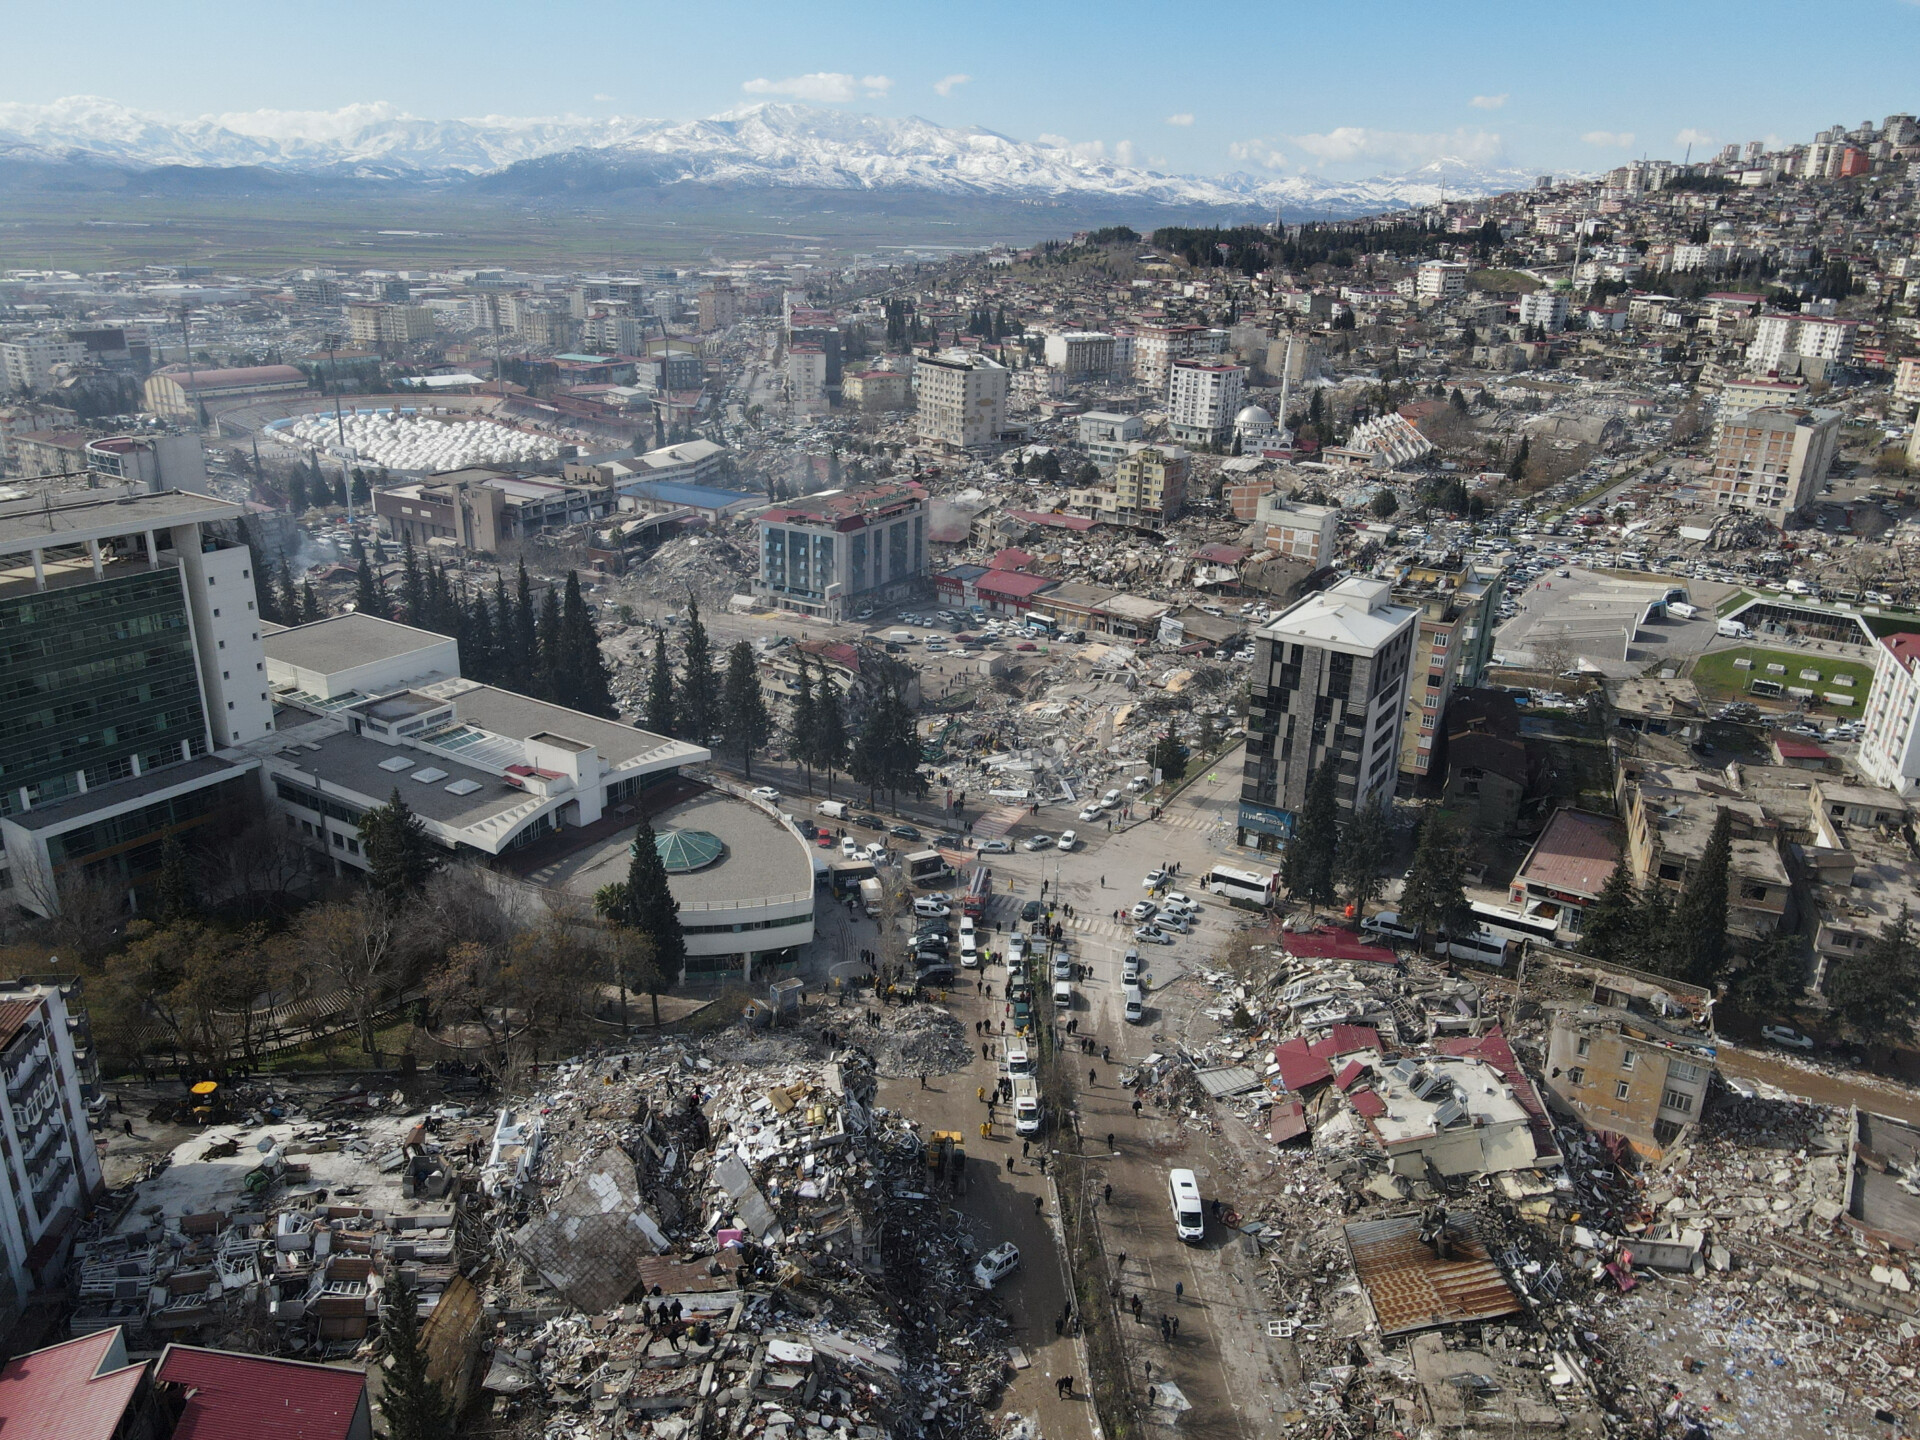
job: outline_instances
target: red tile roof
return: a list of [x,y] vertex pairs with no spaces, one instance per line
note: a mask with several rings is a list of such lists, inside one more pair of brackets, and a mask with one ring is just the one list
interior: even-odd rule
[[1496,1024],[1481,1036],[1456,1038],[1440,1041],[1439,1048],[1442,1053],[1458,1057],[1479,1059],[1501,1075],[1528,1116],[1537,1154],[1544,1157],[1559,1154],[1554,1140],[1551,1120],[1531,1081],[1517,1060],[1500,1026]]
[[42,1002],[36,998],[15,998],[0,1001],[0,1050],[11,1044],[21,1030],[30,1023],[38,1012]]
[[1218,543],[1210,543],[1196,548],[1193,558],[1204,562],[1225,565],[1236,565],[1247,558],[1249,551],[1243,547],[1234,546]]
[[991,570],[973,583],[976,594],[1001,596],[1017,599],[1028,598],[1058,583],[1053,577],[1006,570]]
[[1000,551],[989,559],[988,568],[992,570],[1024,570],[1031,565],[1034,557],[1029,552],[1017,547],[1008,547]]
[[1050,512],[1040,512],[1028,510],[1013,510],[1008,513],[1014,518],[1024,523],[1076,531],[1088,531],[1095,527],[1096,521],[1090,517]]
[[124,1348],[116,1348],[122,1332],[114,1328],[20,1356],[0,1368],[0,1432],[10,1440],[111,1440],[136,1395],[145,1371],[144,1365],[124,1365],[101,1374],[102,1366],[125,1357]]
[[1783,759],[1802,759],[1825,760],[1831,758],[1829,753],[1817,743],[1805,739],[1776,734],[1772,741],[1777,754]]
[[1386,1113],[1387,1107],[1381,1096],[1371,1089],[1362,1089],[1351,1094],[1349,1098],[1356,1111],[1366,1118],[1378,1118]]
[[1916,659],[1920,659],[1920,634],[1909,632],[1898,632],[1882,637],[1882,643],[1909,672],[1913,670]]
[[1327,1060],[1312,1053],[1308,1041],[1303,1037],[1295,1037],[1276,1046],[1274,1053],[1280,1083],[1285,1090],[1296,1093],[1331,1079],[1331,1074]]
[[1517,885],[1532,883],[1562,893],[1591,898],[1597,896],[1618,864],[1621,852],[1616,825],[1607,818],[1565,808],[1557,811],[1534,844],[1513,883]]
[[156,1381],[180,1385],[188,1392],[185,1406],[172,1440],[347,1440],[365,1396],[366,1376],[360,1371],[304,1362],[238,1354],[175,1344],[166,1349],[156,1370]]

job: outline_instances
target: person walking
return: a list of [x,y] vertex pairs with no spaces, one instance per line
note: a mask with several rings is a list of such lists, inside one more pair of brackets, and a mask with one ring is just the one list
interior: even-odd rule
[[1180,1302],[1183,1298],[1184,1290],[1184,1282],[1176,1282],[1176,1303]]

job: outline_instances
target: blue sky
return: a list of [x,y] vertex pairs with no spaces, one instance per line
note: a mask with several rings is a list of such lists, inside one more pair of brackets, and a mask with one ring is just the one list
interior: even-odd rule
[[1499,3],[1386,0],[1228,6],[980,0],[967,4],[578,3],[572,0],[422,4],[95,3],[81,25],[69,9],[10,1],[0,11],[7,56],[0,101],[35,102],[88,93],[175,118],[263,109],[316,111],[381,100],[424,118],[574,114],[696,118],[764,99],[792,98],[1072,143],[1111,158],[1180,172],[1305,171],[1348,177],[1403,171],[1440,155],[1536,170],[1603,168],[1640,153],[1669,157],[1746,139],[1802,140],[1819,128],[1920,108],[1920,4],[1912,0],[1701,0]]

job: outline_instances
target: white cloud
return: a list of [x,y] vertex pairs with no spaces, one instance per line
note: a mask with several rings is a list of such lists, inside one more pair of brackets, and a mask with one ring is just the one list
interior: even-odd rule
[[1697,128],[1689,127],[1681,129],[1676,135],[1674,143],[1685,146],[1712,147],[1715,143],[1713,136]]
[[1133,142],[1129,140],[1122,140],[1115,145],[1114,154],[1118,163],[1124,166],[1132,166],[1135,162],[1135,148]]
[[596,103],[609,103],[613,102],[615,98],[613,95],[604,93],[595,93],[592,98]]
[[816,72],[779,80],[756,78],[743,83],[742,89],[747,93],[784,96],[797,100],[821,103],[839,103],[854,100],[858,91],[865,91],[869,97],[883,95],[892,88],[894,82],[886,76],[874,75],[857,78],[849,74],[836,72]]
[[1323,166],[1368,163],[1412,168],[1445,159],[1482,163],[1494,162],[1504,157],[1504,141],[1497,132],[1463,128],[1448,132],[1400,132],[1350,125],[1325,132],[1236,142],[1228,147],[1231,158],[1278,170],[1316,163]]
[[[1075,159],[1085,162],[1097,162],[1106,159],[1106,145],[1098,140],[1075,142],[1062,135],[1043,133],[1036,137],[1038,143],[1070,152]],[[1127,148],[1131,154],[1131,142],[1122,142]]]
[[1636,137],[1633,132],[1613,132],[1602,130],[1588,131],[1580,137],[1584,143],[1599,148],[1630,149]]
[[945,76],[933,85],[933,89],[942,97],[949,97],[958,86],[969,83],[972,77],[964,73],[956,73]]
[[1498,110],[1504,107],[1510,97],[1509,93],[1504,92],[1496,95],[1476,95],[1469,100],[1470,107],[1489,111]]
[[1194,124],[1195,116],[1190,112],[1183,112],[1170,115],[1166,117],[1165,123],[1171,126],[1182,127],[1190,127]]

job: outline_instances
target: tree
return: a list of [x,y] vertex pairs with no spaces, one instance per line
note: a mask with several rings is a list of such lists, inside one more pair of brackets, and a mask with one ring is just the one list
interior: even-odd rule
[[808,790],[811,791],[818,712],[814,691],[812,672],[808,656],[804,650],[796,652],[796,672],[793,695],[790,700],[789,729],[790,737],[789,752],[792,759],[806,769]]
[[463,634],[460,640],[460,655],[463,673],[487,683],[493,683],[499,672],[498,642],[495,635],[493,616],[484,593],[476,591],[465,611]]
[[1309,775],[1304,800],[1283,857],[1282,880],[1290,897],[1312,908],[1331,903],[1335,897],[1334,875],[1338,841],[1337,762],[1329,756]]
[[400,991],[404,974],[404,948],[400,942],[397,909],[374,890],[344,902],[311,906],[303,912],[282,941],[282,952],[289,966],[322,977],[345,1002],[356,1024],[362,1051],[375,1054],[375,1021],[390,997]]
[[1636,910],[1632,960],[1639,968],[1658,974],[1672,974],[1675,968],[1673,927],[1674,915],[1673,897],[1667,887],[1651,879]]
[[826,772],[828,794],[831,798],[834,772],[847,767],[849,760],[849,739],[844,699],[837,685],[830,675],[822,673],[816,701],[814,733],[809,745],[812,762]]
[[586,713],[606,718],[616,717],[618,711],[611,694],[610,682],[594,621],[587,611],[576,572],[568,570],[562,613],[562,646],[574,694],[571,704]]
[[1804,991],[1804,965],[1791,940],[1784,936],[1770,935],[1749,944],[1743,966],[1730,978],[1729,993],[1744,1014],[1755,1018],[1784,1016],[1798,1000]]
[[408,623],[418,628],[428,628],[429,612],[426,582],[411,539],[411,529],[403,530],[402,545],[402,571],[401,594]]
[[1375,516],[1381,520],[1386,520],[1397,512],[1399,505],[1397,497],[1392,490],[1383,487],[1375,493],[1370,507]]
[[300,616],[302,624],[311,623],[323,618],[323,612],[310,580],[302,583]]
[[1731,811],[1723,807],[1719,812],[1700,860],[1685,885],[1673,914],[1673,957],[1678,970],[1674,977],[1704,986],[1721,979],[1727,955],[1728,887],[1732,821]]
[[664,632],[656,630],[654,651],[642,721],[643,728],[657,735],[670,738],[676,734],[677,715],[673,674]]
[[196,917],[201,909],[194,881],[193,869],[186,852],[177,835],[168,835],[162,842],[157,890],[157,907],[161,923],[171,925]]
[[433,843],[428,837],[423,823],[411,810],[396,785],[387,804],[370,809],[361,819],[357,832],[369,865],[368,882],[373,891],[388,903],[398,905],[419,892],[438,864]]
[[508,687],[525,694],[535,694],[535,678],[539,664],[538,634],[529,576],[523,559],[518,566],[511,635],[511,646],[505,657],[509,668],[506,682]]
[[657,1030],[660,1025],[659,997],[669,989],[671,982],[658,965],[656,947],[651,936],[636,930],[617,928],[612,939],[611,956],[621,997],[621,1022],[624,1031],[626,1024],[626,996],[631,988],[650,996],[653,1026]]
[[709,636],[699,614],[697,598],[690,594],[684,646],[684,661],[679,708],[684,738],[697,745],[706,745],[717,727],[720,706],[719,683],[715,671]]
[[615,920],[647,936],[653,947],[654,962],[668,986],[675,982],[683,971],[687,956],[685,940],[678,914],[679,906],[671,893],[665,868],[657,849],[655,833],[649,820],[643,820],[630,847],[630,863],[622,905]]
[[290,626],[302,623],[302,605],[300,592],[296,589],[287,558],[283,555],[278,566],[278,608],[282,623]]
[[380,1332],[387,1354],[379,1404],[391,1440],[437,1440],[454,1432],[456,1415],[452,1403],[427,1373],[428,1357],[420,1336],[416,1298],[399,1267],[395,1267],[396,1280],[387,1293],[381,1315]]
[[751,644],[743,639],[730,648],[722,689],[720,722],[726,748],[738,755],[747,779],[752,779],[751,761],[754,750],[765,744],[773,725],[765,702]]
[[1170,784],[1176,783],[1184,777],[1190,756],[1190,750],[1179,741],[1173,726],[1170,720],[1167,730],[1150,746],[1146,757],[1148,764],[1160,770],[1162,782]]
[[109,1043],[130,1062],[142,1040],[151,1051],[155,1031],[186,1065],[222,1076],[235,1057],[254,1058],[262,1012],[255,1008],[258,997],[274,989],[276,970],[263,950],[258,931],[220,931],[192,918],[165,925],[136,922],[128,928],[128,945],[105,963],[100,1011]]
[[1380,892],[1383,883],[1381,873],[1391,857],[1392,835],[1390,818],[1384,802],[1377,800],[1352,818],[1340,838],[1335,861],[1335,878],[1359,917],[1363,917]]
[[1849,1031],[1863,1039],[1900,1043],[1910,1037],[1915,1013],[1920,1010],[1920,962],[1908,909],[1904,904],[1898,918],[1888,921],[1873,944],[1829,965],[1824,990],[1836,1016]]
[[571,656],[565,644],[559,597],[549,585],[543,593],[537,625],[537,659],[532,693],[543,699],[573,708],[578,682],[570,667]]
[[1632,961],[1636,949],[1639,901],[1630,866],[1624,858],[1618,862],[1593,903],[1585,908],[1580,948],[1583,953],[1605,961],[1624,964]]
[[356,599],[355,608],[358,613],[383,619],[387,618],[385,603],[370,561],[363,555],[359,562],[356,580]]
[[1473,916],[1464,891],[1465,859],[1461,837],[1446,820],[1431,814],[1422,826],[1413,861],[1402,892],[1399,914],[1401,924],[1448,937],[1472,930]]

